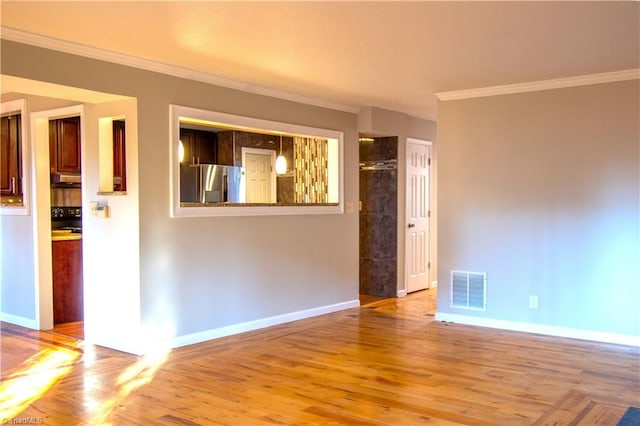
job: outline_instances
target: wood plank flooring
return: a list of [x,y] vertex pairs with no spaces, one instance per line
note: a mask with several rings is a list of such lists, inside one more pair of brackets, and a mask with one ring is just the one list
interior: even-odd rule
[[54,326],[53,332],[59,334],[82,340],[84,337],[84,325],[83,321],[79,321],[75,322],[64,323],[55,325]]
[[185,347],[147,357],[138,357],[99,347],[84,347],[82,342],[55,333],[37,332],[2,323],[1,348],[0,418],[36,418],[49,425],[102,424],[125,425],[417,425],[421,424],[512,425],[615,424],[629,406],[640,406],[640,348],[494,330],[433,321],[435,290],[426,290],[401,299],[373,300],[361,307]]

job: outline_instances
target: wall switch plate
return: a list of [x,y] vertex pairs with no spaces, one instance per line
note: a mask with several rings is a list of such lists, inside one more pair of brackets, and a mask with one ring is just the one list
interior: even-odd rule
[[538,296],[531,295],[529,299],[529,308],[532,309],[538,309]]
[[101,205],[99,202],[95,201],[91,201],[93,202],[90,202],[90,214],[93,216],[103,218],[108,218],[109,216],[109,206],[105,204]]
[[102,207],[97,209],[96,212],[96,217],[104,218],[108,218],[109,216],[109,208],[108,206],[104,206]]

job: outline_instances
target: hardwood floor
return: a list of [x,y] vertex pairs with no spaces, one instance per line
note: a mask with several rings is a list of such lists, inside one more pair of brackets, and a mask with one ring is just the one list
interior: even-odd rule
[[55,333],[60,334],[81,340],[84,339],[84,325],[83,321],[78,321],[76,322],[72,322],[60,324],[55,325],[53,331]]
[[629,406],[640,406],[640,348],[494,330],[433,321],[434,290],[426,290],[401,299],[378,300],[353,309],[185,347],[147,357],[137,357],[104,348],[83,345],[79,341],[59,334],[32,331],[2,322],[2,382],[0,386],[0,418],[33,418],[51,425],[95,424],[132,425],[268,425],[335,424],[370,425],[465,424],[469,425],[556,424],[615,424]]

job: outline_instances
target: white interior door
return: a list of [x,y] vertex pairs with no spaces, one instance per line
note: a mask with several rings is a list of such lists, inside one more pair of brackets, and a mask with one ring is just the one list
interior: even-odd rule
[[412,139],[408,139],[406,154],[406,212],[405,245],[405,272],[407,293],[428,288],[430,280],[429,267],[429,240],[430,194],[429,188],[430,184],[430,167],[431,147],[429,142]]
[[251,148],[242,148],[242,157],[243,165],[246,169],[246,202],[251,203],[276,203],[276,187],[274,166],[275,162],[275,151]]

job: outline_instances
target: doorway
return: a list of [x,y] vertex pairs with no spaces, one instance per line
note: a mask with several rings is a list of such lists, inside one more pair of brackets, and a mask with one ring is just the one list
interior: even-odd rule
[[84,305],[82,221],[81,215],[82,195],[80,174],[82,161],[81,147],[83,138],[84,107],[80,105],[34,113],[31,117],[35,163],[33,174],[36,200],[34,229],[37,241],[37,279],[38,293],[36,319],[40,329],[54,331],[77,338],[84,338]]
[[275,169],[276,151],[264,149],[242,147],[242,164],[246,170],[246,201],[249,203],[276,203],[276,176]]
[[398,156],[398,137],[361,137],[359,141],[359,180],[360,194],[359,233],[360,242],[359,247],[360,266],[359,277],[359,291],[363,296],[389,297],[398,297]]
[[[407,137],[404,147],[400,145],[398,137],[365,137],[361,135],[359,142],[359,158],[360,208],[359,223],[360,245],[360,268],[359,277],[361,300],[369,300],[369,296],[382,297],[396,297],[432,287],[431,282],[431,198],[431,142]],[[398,167],[400,154],[404,162]],[[402,205],[398,201],[403,199],[405,195]]]
[[70,332],[74,337],[83,338],[83,323],[84,317],[82,261],[82,212],[80,116],[62,117],[49,120],[49,145],[51,221],[53,311],[54,331],[64,334]]

